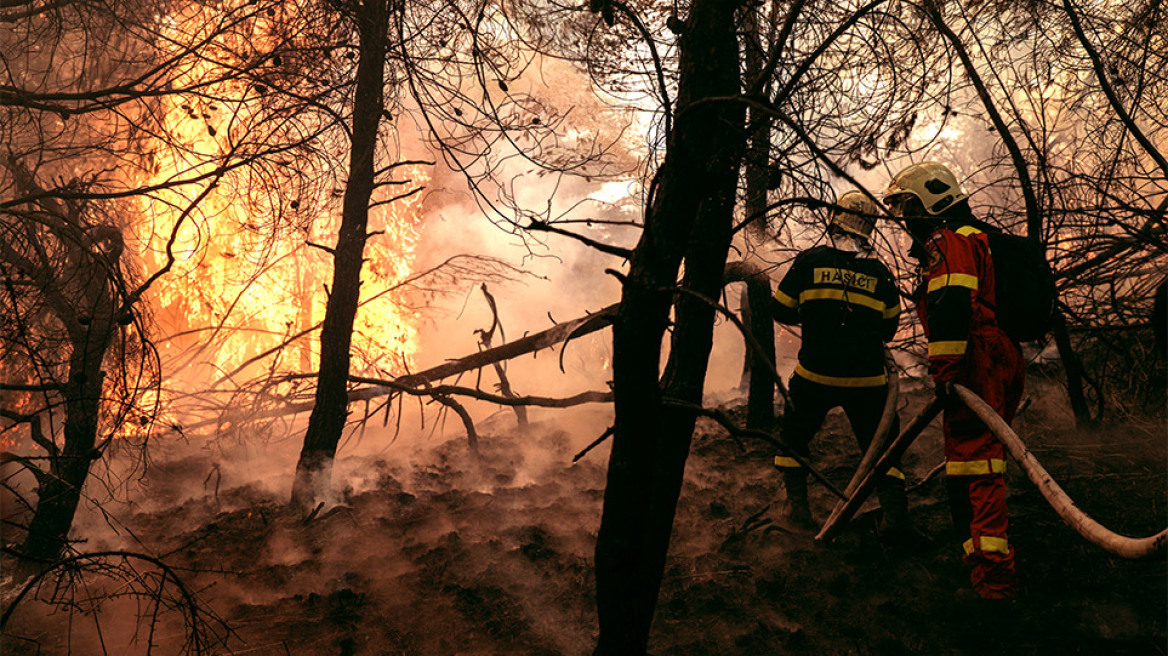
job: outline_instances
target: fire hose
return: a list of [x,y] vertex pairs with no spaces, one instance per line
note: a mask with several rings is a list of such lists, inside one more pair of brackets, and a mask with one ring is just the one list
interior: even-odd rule
[[864,473],[858,471],[856,476],[862,479],[846,501],[838,503],[830,516],[816,536],[815,540],[828,541],[851,519],[874,489],[882,476],[890,469],[892,465],[907,449],[941,411],[941,404],[935,399],[930,402],[889,446],[868,472]]
[[[888,435],[896,415],[896,407],[899,397],[899,378],[890,352],[885,348],[886,375],[888,382],[888,388],[885,401],[877,428],[853,476],[844,491],[846,495],[851,495],[862,481],[863,474],[870,470],[873,465],[884,451]],[[837,510],[846,499],[836,503]]]
[[1150,537],[1136,538],[1124,536],[1107,529],[1078,508],[1062,488],[1058,485],[1007,423],[979,396],[964,386],[954,385],[959,397],[990,429],[998,440],[1002,442],[1013,459],[1019,464],[1059,516],[1087,540],[1114,555],[1130,559],[1139,559],[1164,556],[1165,548],[1168,544],[1168,528]]
[[[1118,534],[1106,528],[1078,508],[1062,488],[1053,479],[1008,424],[979,396],[964,386],[954,385],[958,398],[985,423],[1039,490],[1042,495],[1061,518],[1087,540],[1114,555],[1130,559],[1164,557],[1168,543],[1168,528],[1146,538],[1134,538]],[[816,537],[817,540],[830,540],[855,513],[876,486],[876,481],[887,472],[895,458],[900,456],[940,411],[940,404],[935,398],[917,416],[869,471],[858,470],[855,478],[862,479],[847,501],[839,503]]]

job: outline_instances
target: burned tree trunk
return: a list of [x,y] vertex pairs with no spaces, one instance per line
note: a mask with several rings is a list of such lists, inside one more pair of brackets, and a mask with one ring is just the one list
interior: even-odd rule
[[723,103],[700,103],[704,98],[732,96],[739,92],[738,48],[734,22],[736,3],[696,0],[679,41],[678,111],[664,161],[646,212],[644,231],[631,260],[614,331],[615,430],[596,554],[597,599],[600,627],[597,654],[637,654],[645,651],[663,571],[675,510],[695,420],[694,412],[664,405],[662,398],[700,404],[712,336],[714,308],[688,295],[679,298],[670,370],[663,384],[659,378],[662,343],[675,296],[674,286],[683,257],[687,263],[683,286],[711,298],[718,294],[730,240],[733,208],[739,165],[745,141],[742,106]]
[[343,202],[342,219],[334,254],[333,280],[321,333],[321,360],[314,406],[297,466],[291,503],[302,508],[311,508],[329,488],[332,465],[347,417],[348,396],[347,392],[352,334],[359,298],[364,249],[367,237],[368,207],[375,184],[374,166],[379,121],[383,107],[384,63],[386,54],[389,11],[387,0],[357,4],[356,19],[360,41],[360,56],[357,70],[351,136],[350,169]]
[[[764,280],[751,277],[745,278],[747,285],[741,309],[742,319],[765,350],[762,354],[748,348],[744,357],[742,386],[749,389],[747,428],[769,430],[774,421],[774,385],[763,357],[774,363],[774,327],[770,317],[769,298],[769,281]],[[746,245],[743,266],[757,262],[756,249],[768,240],[767,223],[767,194],[772,183],[770,163],[772,117],[766,112],[751,110],[749,117],[749,144],[744,163],[745,202],[744,209],[748,223],[744,235]],[[769,86],[763,73],[765,62],[763,44],[765,40],[754,12],[744,12],[744,53],[746,81],[759,87],[761,93],[769,96]],[[764,287],[767,295],[759,297]]]
[[[757,259],[753,251],[753,245],[760,244],[766,239],[763,219],[757,219],[748,226],[747,234],[748,244],[746,261],[732,264],[727,270],[728,276],[735,275],[746,284],[741,307],[742,320],[763,348],[762,352],[748,348],[744,356],[742,386],[748,389],[747,428],[769,430],[774,422],[774,396],[775,382],[769,372],[768,361],[771,366],[775,361],[775,331],[770,310],[770,281],[766,274],[758,272]],[[746,213],[749,217],[766,211],[766,182],[760,182],[760,165],[747,165],[746,182],[747,192]],[[754,135],[750,150],[756,151],[758,141],[762,136],[769,141],[770,129]],[[731,272],[733,266],[739,267]]]
[[1052,331],[1054,335],[1057,349],[1062,362],[1067,385],[1068,397],[1077,426],[1087,426],[1092,425],[1093,421],[1088,407],[1084,389],[1083,365],[1072,345],[1065,316],[1060,310],[1056,310]]
[[39,561],[53,560],[63,551],[92,462],[101,455],[95,451],[104,375],[102,364],[113,326],[111,320],[89,324],[93,329],[71,339],[74,350],[70,360],[68,380],[63,391],[65,409],[64,446],[60,453],[50,458],[50,471],[38,475],[38,503],[23,546],[23,554]]
[[[743,167],[743,176],[745,187],[745,200],[744,207],[747,223],[745,231],[749,254],[753,255],[754,247],[763,243],[768,239],[767,220],[767,197],[769,189],[777,183],[777,179],[773,180],[770,160],[772,129],[772,117],[769,112],[756,109],[749,111],[749,142]],[[764,50],[762,44],[767,40],[754,12],[744,12],[744,58],[746,79],[758,87],[757,92],[767,98],[770,94],[769,77],[763,75],[765,64]]]
[[63,551],[91,465],[100,454],[95,450],[104,378],[102,367],[106,352],[117,327],[113,317],[116,306],[105,272],[99,265],[80,275],[90,279],[75,315],[63,317],[74,324],[68,332],[71,350],[67,380],[62,390],[65,412],[63,448],[50,454],[49,472],[38,472],[38,501],[23,547],[23,554],[38,561],[54,560]]
[[[88,226],[83,218],[83,203],[60,201],[44,191],[23,164],[10,157],[6,165],[21,190],[33,196],[44,196],[26,212],[13,212],[0,240],[0,261],[13,320],[22,345],[7,352],[36,348],[28,335],[45,330],[36,318],[42,309],[54,318],[56,336],[42,335],[37,342],[43,348],[57,338],[68,365],[60,369],[42,354],[29,354],[36,372],[49,390],[45,408],[28,415],[0,409],[6,419],[29,425],[32,441],[46,451],[47,470],[20,456],[9,454],[9,459],[23,464],[37,479],[37,501],[22,548],[32,570],[58,557],[68,543],[68,535],[93,461],[101,455],[96,448],[103,398],[103,363],[111,343],[118,333],[118,317],[129,317],[130,307],[123,308],[117,291],[118,260],[123,249],[120,231],[110,226]],[[63,444],[41,430],[46,423],[51,427],[55,407],[63,408]]]

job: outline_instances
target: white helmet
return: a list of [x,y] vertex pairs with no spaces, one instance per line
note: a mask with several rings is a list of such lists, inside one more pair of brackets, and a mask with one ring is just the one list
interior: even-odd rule
[[884,196],[886,201],[893,201],[895,197],[912,196],[920,200],[926,212],[932,215],[937,215],[960,201],[968,198],[968,194],[963,191],[953,173],[944,165],[936,162],[926,161],[907,167],[893,177]]

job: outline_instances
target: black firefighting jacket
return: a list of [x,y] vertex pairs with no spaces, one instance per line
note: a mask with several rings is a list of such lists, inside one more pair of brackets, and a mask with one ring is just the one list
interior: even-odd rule
[[877,259],[824,246],[818,246],[799,254],[779,284],[772,303],[772,313],[775,320],[785,324],[802,324],[802,341],[795,374],[811,381],[838,387],[864,387],[885,385],[883,344],[895,335],[901,310],[898,293],[888,268]]

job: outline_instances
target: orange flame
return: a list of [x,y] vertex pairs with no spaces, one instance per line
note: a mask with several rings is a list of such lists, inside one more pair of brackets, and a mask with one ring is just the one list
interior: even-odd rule
[[[326,286],[331,285],[332,256],[312,245],[330,246],[334,241],[340,214],[340,189],[325,198],[296,199],[297,189],[255,190],[257,176],[243,168],[226,173],[211,190],[203,183],[162,190],[140,200],[141,213],[133,228],[145,277],[167,264],[169,250],[175,259],[172,270],[153,284],[148,297],[163,334],[171,335],[158,343],[165,363],[187,375],[198,371],[202,388],[248,360],[275,349],[243,375],[273,370],[292,373],[312,373],[318,364],[317,338],[327,303]],[[388,291],[410,275],[420,231],[420,193],[370,211],[369,232],[384,231],[367,242],[359,308],[353,333],[354,374],[409,366],[417,346],[416,313],[402,305],[402,295]],[[147,146],[147,164],[136,184],[148,186],[210,173],[228,157],[234,138],[247,133],[259,119],[243,82],[233,80],[200,86],[200,95],[166,96],[160,100],[168,135]],[[199,25],[209,25],[206,6],[196,3],[170,18],[168,39],[179,45],[201,35]],[[179,84],[200,83],[216,76],[214,57],[204,57],[191,66]],[[395,169],[418,186],[428,182],[429,169],[420,165]],[[239,98],[238,102],[210,101],[206,98]],[[263,40],[261,34],[249,36],[253,43]]]

